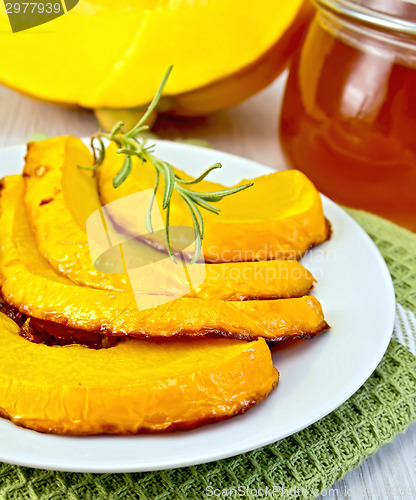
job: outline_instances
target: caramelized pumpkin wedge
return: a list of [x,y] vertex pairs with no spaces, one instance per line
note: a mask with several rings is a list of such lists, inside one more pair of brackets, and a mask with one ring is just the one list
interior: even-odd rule
[[11,419],[15,424],[44,432],[79,435],[86,434],[129,434],[141,432],[157,432],[191,428],[212,421],[221,420],[246,411],[267,396],[277,384],[279,375],[272,363],[270,350],[263,339],[249,343],[240,341],[211,339],[193,340],[148,341],[129,339],[113,348],[94,350],[79,345],[55,347],[31,343],[19,335],[19,327],[10,319],[0,313],[0,415]]
[[92,154],[82,141],[73,137],[59,137],[39,142],[29,143],[23,175],[25,179],[26,192],[25,199],[29,220],[35,236],[38,248],[54,269],[76,282],[84,285],[113,290],[130,290],[129,279],[127,273],[100,273],[94,267],[90,253],[86,231],[86,221],[100,206],[94,179],[90,171],[79,169],[77,165],[88,166],[92,165]]
[[23,200],[23,181],[21,175],[4,178],[0,199],[0,231],[2,238],[0,245],[0,292],[6,302],[24,314],[40,319],[56,322],[71,328],[118,336],[127,335],[139,337],[204,336],[224,336],[247,340],[263,337],[271,341],[293,338],[304,338],[318,334],[327,328],[321,306],[315,297],[305,297],[292,299],[237,302],[228,302],[215,299],[207,300],[192,298],[180,298],[172,301],[170,297],[155,308],[155,296],[138,296],[131,293],[100,290],[80,286],[55,273],[38,251],[27,218]]
[[[181,268],[170,262],[159,263],[168,256],[137,239],[131,238],[122,244],[111,247],[107,265],[100,266],[108,272],[100,272],[99,266],[93,264],[86,228],[87,222],[91,215],[99,211],[98,223],[105,229],[111,223],[102,211],[95,180],[89,171],[79,169],[78,165],[91,166],[92,156],[88,148],[78,138],[67,136],[29,144],[24,171],[25,185],[25,201],[30,222],[40,251],[55,270],[79,284],[100,289],[181,295],[228,300],[299,297],[308,294],[314,283],[314,278],[305,268],[296,262],[277,261],[256,263],[208,264],[202,269],[196,269],[204,264],[198,263],[188,267],[195,280],[203,273],[202,282],[197,282],[189,293],[188,275]],[[124,271],[123,264],[128,261],[138,261],[139,267],[158,262],[152,269],[152,280],[148,275],[135,273],[134,278]],[[121,236],[113,226],[111,234],[107,229],[107,240],[119,240]],[[114,272],[119,267],[121,272]]]
[[[248,189],[223,199],[218,205],[221,211],[218,215],[204,210],[204,225],[203,254],[206,261],[215,263],[222,262],[285,259],[300,258],[308,249],[325,241],[330,235],[329,225],[324,216],[320,195],[312,183],[298,170],[289,170],[265,175],[254,179],[254,185]],[[133,236],[139,238],[146,236],[146,240],[158,246],[164,245],[165,241],[155,240],[151,235],[146,235],[145,219],[123,207],[129,203],[112,203],[118,200],[126,200],[128,196],[153,188],[155,181],[155,168],[147,162],[139,166],[138,158],[134,157],[132,172],[122,185],[117,188],[113,188],[113,178],[122,168],[123,156],[116,153],[117,146],[110,144],[107,149],[105,161],[98,171],[98,185],[102,204],[107,206],[108,211],[115,223]],[[184,200],[175,191],[171,198],[170,221],[172,226],[192,226],[192,220]],[[222,185],[206,181],[192,186],[194,190],[207,192],[225,189]],[[159,207],[162,214],[163,188],[159,188],[157,199]],[[176,170],[177,174],[184,179],[190,179],[183,171]],[[173,237],[172,244],[175,249],[180,243]],[[247,183],[244,179],[239,185]]]

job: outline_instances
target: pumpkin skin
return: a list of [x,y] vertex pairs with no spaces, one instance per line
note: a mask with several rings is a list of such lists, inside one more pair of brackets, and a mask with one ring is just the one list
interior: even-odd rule
[[184,116],[209,113],[240,102],[267,85],[281,72],[300,39],[312,9],[308,2],[301,8],[304,0],[259,0],[255,6],[248,0],[179,0],[175,2],[148,0],[121,0],[116,3],[109,0],[83,0],[69,13],[53,21],[53,27],[48,23],[22,33],[11,34],[6,12],[0,11],[0,30],[4,34],[0,41],[3,56],[0,71],[0,82],[29,95],[52,102],[80,105],[89,108],[140,108],[150,102],[168,66],[174,64],[174,70],[166,88],[166,94],[160,104],[160,110]]
[[[88,148],[78,138],[66,136],[28,144],[28,151],[23,175],[25,182],[25,201],[30,225],[33,230],[39,250],[55,270],[78,284],[95,288],[131,292],[132,287],[128,273],[100,272],[93,265],[86,229],[88,218],[101,207],[96,184],[91,172],[77,168],[77,165],[91,165],[92,156]],[[237,300],[300,297],[309,293],[313,286],[314,279],[310,272],[297,262],[277,261],[253,263],[207,264],[198,263],[188,267],[194,278],[206,276],[201,284],[197,283],[191,292],[180,293],[190,288],[185,273],[175,272],[175,266],[169,260],[167,264],[153,265],[152,279],[144,275],[141,280],[135,275],[134,290],[140,292],[182,295],[203,298],[215,298],[223,300]],[[159,261],[167,256],[138,240],[130,240],[129,245],[123,247],[123,255],[126,262],[128,252],[143,265]],[[116,245],[110,257],[117,255],[116,263],[121,260],[120,249]],[[204,270],[191,271],[204,265]],[[104,216],[101,211],[100,223]],[[136,208],[136,216],[141,217]],[[106,220],[107,228],[111,221]],[[108,266],[111,272],[111,261]],[[159,276],[153,275],[159,271]]]
[[308,338],[328,329],[320,303],[315,297],[304,297],[291,299],[236,302],[213,299],[203,300],[196,298],[180,298],[173,301],[168,297],[167,302],[155,307],[154,296],[140,296],[137,304],[135,295],[130,293],[101,290],[79,286],[54,271],[38,251],[27,217],[23,200],[24,185],[21,175],[4,178],[0,199],[0,231],[2,238],[0,245],[0,292],[5,301],[25,315],[61,324],[70,328],[102,333],[107,335],[143,337],[168,337],[184,335],[191,337],[204,336],[226,336],[237,339],[252,340],[263,337],[270,341],[275,341],[296,338]]
[[[309,249],[327,240],[330,236],[330,227],[325,218],[319,193],[310,180],[298,170],[287,170],[258,177],[251,181],[243,180],[238,185],[254,182],[253,186],[243,191],[222,199],[218,206],[222,211],[217,215],[204,210],[204,238],[202,242],[204,261],[218,263],[223,262],[286,259],[298,259]],[[148,189],[153,189],[156,174],[153,166],[145,163],[141,166],[137,157],[133,157],[132,173],[118,188],[114,188],[112,181],[121,168],[123,161],[122,155],[116,153],[117,146],[111,143],[107,148],[104,162],[97,172],[98,186],[102,205],[109,205],[107,210],[116,225],[140,240],[146,232],[145,217],[138,217],[127,205],[112,203]],[[192,226],[192,220],[184,200],[174,191],[171,199],[170,222],[172,226]],[[195,191],[206,192],[224,189],[223,185],[204,180],[192,187]],[[165,247],[164,241],[154,239],[148,234],[145,240],[158,247]],[[163,185],[156,196],[160,212],[162,212]],[[183,179],[191,178],[185,173],[175,168],[175,172]],[[172,236],[172,248],[180,245]]]
[[94,350],[79,345],[54,347],[29,342],[19,335],[19,327],[0,312],[0,415],[8,418],[18,425],[44,432],[79,435],[108,434],[133,434],[141,432],[157,432],[192,428],[211,421],[221,420],[244,412],[265,398],[277,386],[279,374],[272,363],[270,350],[263,339],[249,343],[241,341],[208,339],[161,341],[126,340],[113,348]]

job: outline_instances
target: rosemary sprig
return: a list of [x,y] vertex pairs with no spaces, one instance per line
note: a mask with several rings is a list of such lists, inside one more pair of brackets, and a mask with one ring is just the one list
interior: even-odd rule
[[212,204],[220,201],[225,197],[239,192],[251,187],[253,183],[215,192],[199,192],[193,191],[189,188],[205,179],[211,171],[222,167],[221,163],[215,163],[195,179],[185,180],[176,175],[173,166],[168,162],[154,155],[154,145],[148,146],[146,139],[142,139],[138,136],[150,128],[145,123],[159,101],[173,66],[170,66],[163,79],[156,94],[145,113],[136,125],[126,133],[122,133],[123,124],[122,120],[115,125],[110,133],[99,132],[91,137],[91,147],[94,158],[93,167],[79,166],[81,168],[94,171],[103,164],[106,150],[103,139],[113,142],[120,148],[116,152],[124,156],[123,165],[113,179],[113,188],[118,188],[131,174],[133,167],[132,157],[137,156],[141,163],[148,162],[153,165],[156,171],[156,179],[151,199],[146,214],[146,228],[149,233],[153,233],[151,215],[152,209],[160,183],[160,176],[164,182],[164,188],[162,208],[165,212],[166,245],[170,257],[176,262],[170,239],[170,207],[172,195],[174,191],[184,200],[192,219],[195,233],[195,251],[191,262],[194,263],[198,260],[202,250],[202,242],[204,235],[204,222],[200,208],[219,215],[220,209]]

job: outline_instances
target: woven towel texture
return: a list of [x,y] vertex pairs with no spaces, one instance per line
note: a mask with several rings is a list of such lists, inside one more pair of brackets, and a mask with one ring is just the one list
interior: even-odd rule
[[[282,441],[243,455],[209,464],[168,471],[130,474],[80,474],[53,472],[0,464],[0,499],[69,499],[199,499],[204,498],[214,489],[242,487],[256,490],[277,487],[291,490],[299,488],[305,490],[303,496],[294,495],[289,498],[315,498],[318,491],[329,487],[398,433],[403,432],[410,423],[416,420],[416,358],[402,345],[392,340],[382,361],[374,373],[359,391],[338,409],[312,426]],[[374,240],[388,264],[395,286],[397,298],[403,307],[416,313],[416,235],[372,215],[357,211],[348,210]],[[277,493],[273,498],[288,498],[287,493]]]

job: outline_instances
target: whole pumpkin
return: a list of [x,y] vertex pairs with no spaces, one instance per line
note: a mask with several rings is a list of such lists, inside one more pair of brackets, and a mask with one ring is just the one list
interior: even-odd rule
[[284,68],[310,17],[311,5],[299,0],[149,0],[81,0],[72,10],[52,21],[29,30],[12,33],[5,9],[0,9],[0,46],[2,57],[0,68],[0,82],[26,94],[49,101],[98,109],[140,109],[149,104],[168,66],[173,64],[174,68],[160,103],[160,111],[183,116],[201,115],[229,107],[242,101],[269,84]]

